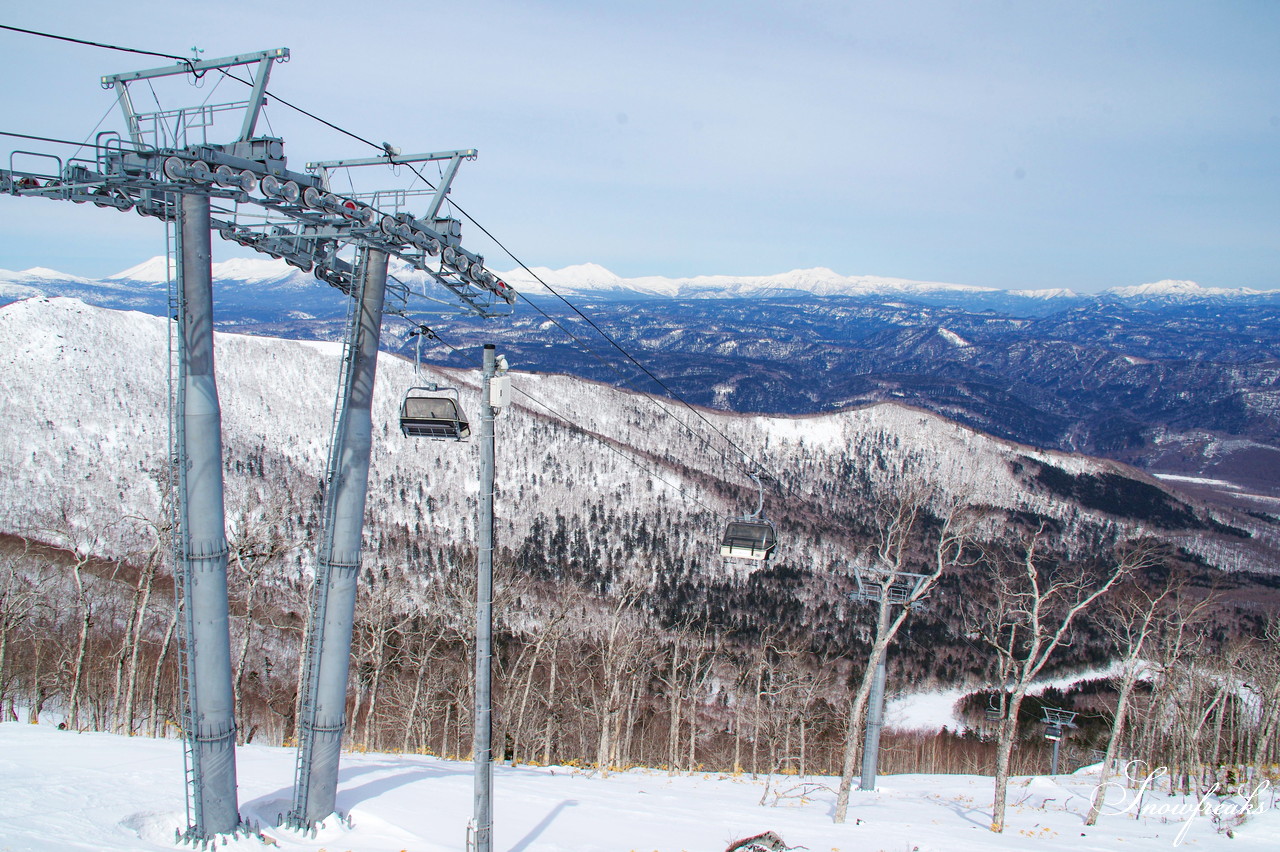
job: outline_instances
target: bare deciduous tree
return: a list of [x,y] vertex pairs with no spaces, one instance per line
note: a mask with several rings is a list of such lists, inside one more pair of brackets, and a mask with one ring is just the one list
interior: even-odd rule
[[1104,605],[1105,613],[1102,626],[1120,653],[1119,670],[1115,676],[1118,686],[1116,707],[1097,787],[1084,824],[1094,825],[1100,815],[1121,741],[1125,733],[1132,696],[1147,663],[1146,659],[1152,638],[1162,632],[1183,631],[1201,619],[1212,598],[1203,598],[1193,603],[1186,599],[1186,578],[1171,571],[1163,583],[1151,589],[1140,583],[1126,584],[1121,593],[1112,596]]
[[998,726],[993,807],[991,831],[1004,832],[1010,759],[1017,735],[1019,711],[1030,687],[1060,648],[1069,643],[1075,621],[1120,582],[1139,570],[1154,564],[1158,557],[1152,548],[1140,543],[1124,543],[1115,548],[1113,558],[1089,564],[1071,564],[1045,551],[1046,528],[1044,523],[1011,553],[992,554],[992,594],[970,618],[970,635],[988,645],[996,654],[997,675],[1008,694],[1006,711]]
[[[934,519],[930,509],[930,494],[910,491],[883,507],[879,513],[879,539],[868,555],[871,564],[865,572],[877,587],[876,630],[863,675],[850,706],[840,782],[834,815],[835,823],[845,822],[854,773],[863,742],[867,706],[876,669],[914,606],[925,598],[945,571],[959,561],[968,543],[975,516],[973,512],[954,504],[946,508],[936,533],[928,529]],[[919,574],[900,595],[892,594],[904,581],[907,573]]]

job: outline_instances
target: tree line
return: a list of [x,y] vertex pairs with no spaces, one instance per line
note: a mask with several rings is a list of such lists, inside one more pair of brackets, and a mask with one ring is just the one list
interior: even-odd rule
[[[720,770],[762,776],[839,775],[837,818],[843,818],[861,747],[871,672],[882,655],[889,659],[891,690],[933,685],[947,659],[977,691],[962,731],[890,732],[882,739],[880,772],[983,772],[994,776],[993,829],[1001,830],[1008,776],[1047,771],[1048,752],[1034,694],[1036,681],[1085,648],[1112,660],[1114,675],[1085,692],[1059,697],[1083,722],[1068,740],[1068,766],[1101,761],[1110,773],[1132,760],[1169,768],[1168,783],[1188,792],[1231,777],[1262,778],[1280,758],[1280,622],[1268,610],[1233,607],[1183,555],[1157,543],[1103,529],[1083,544],[1046,519],[942,502],[920,490],[885,500],[862,523],[869,534],[837,589],[814,589],[812,572],[783,562],[755,575],[680,559],[680,530],[660,513],[612,514],[593,506],[593,531],[579,529],[558,514],[536,518],[523,542],[497,553],[494,752],[505,761],[614,769],[642,765],[683,772]],[[69,728],[151,736],[178,736],[181,643],[165,522],[135,518],[87,533],[65,509],[0,542],[0,709],[7,720],[55,716]],[[467,758],[471,748],[475,552],[469,545],[424,542],[409,529],[389,527],[368,544],[357,607],[346,739],[349,748]],[[229,563],[234,688],[240,742],[293,744],[309,582],[306,522],[267,502],[232,516]],[[774,619],[750,618],[713,601],[729,591],[761,610],[798,596],[828,594],[830,625],[805,624],[806,607],[773,609]],[[848,601],[855,573],[882,593]],[[904,598],[889,593],[906,575],[921,579]]]

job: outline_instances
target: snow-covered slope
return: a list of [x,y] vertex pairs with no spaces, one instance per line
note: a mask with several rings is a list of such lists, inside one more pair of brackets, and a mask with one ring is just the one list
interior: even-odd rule
[[[1019,470],[1035,461],[1075,474],[1121,471],[1114,463],[1027,448],[986,436],[930,413],[887,403],[827,415],[775,417],[688,411],[644,396],[565,376],[515,374],[516,406],[499,421],[503,535],[519,542],[538,515],[576,517],[584,528],[589,506],[610,512],[663,511],[681,519],[677,551],[690,558],[713,551],[721,518],[741,513],[756,496],[740,470],[738,448],[748,452],[788,485],[790,498],[767,505],[786,536],[789,517],[820,516],[855,499],[851,470],[880,490],[915,480],[970,502],[1065,517],[1079,514],[1075,505],[1029,487]],[[156,513],[156,477],[166,455],[166,324],[154,316],[91,307],[71,299],[32,300],[0,307],[0,491],[6,495],[0,518],[7,529],[20,529],[51,507],[75,502],[96,519]],[[324,465],[338,364],[339,346],[227,334],[217,336],[217,362],[228,463],[228,503],[282,498],[303,506],[311,498]],[[406,388],[430,382],[461,386],[463,407],[476,411],[477,373],[427,369],[415,378],[411,363],[383,354],[375,394],[375,438],[369,504],[373,528],[429,529],[449,540],[469,540],[475,490],[475,445],[405,440],[397,428],[397,406]],[[790,537],[786,557],[811,565],[845,564],[849,544],[838,530],[815,541]],[[254,454],[278,466],[272,478],[239,475],[236,468]],[[425,514],[422,501],[427,492],[433,499]]]
[[[1196,799],[1148,796],[1139,820],[1123,810],[1137,801],[1118,789],[1096,827],[1082,825],[1096,777],[1090,773],[1011,779],[1009,821],[1003,836],[989,833],[992,780],[981,776],[880,776],[875,792],[855,792],[845,825],[831,823],[836,779],[830,777],[682,775],[640,769],[600,776],[571,767],[497,766],[494,779],[494,848],[514,852],[622,852],[629,850],[719,852],[735,841],[772,830],[792,848],[838,852],[862,850],[912,850],[916,852],[977,852],[990,849],[1167,852],[1177,842],[1194,849],[1257,852],[1273,849],[1280,830],[1280,811],[1270,808],[1235,827],[1230,838],[1196,810]],[[0,724],[0,849],[12,852],[163,852],[174,849],[174,831],[185,825],[180,741],[58,731],[52,725]],[[237,838],[216,847],[227,852],[321,852],[463,852],[472,810],[472,766],[422,755],[345,754],[337,794],[338,808],[350,816],[350,826],[331,817],[313,838],[274,828],[275,816],[288,807],[295,760],[293,750],[252,745],[237,749],[239,796],[242,817],[262,824],[264,838]],[[1211,806],[1229,801],[1210,796]]]

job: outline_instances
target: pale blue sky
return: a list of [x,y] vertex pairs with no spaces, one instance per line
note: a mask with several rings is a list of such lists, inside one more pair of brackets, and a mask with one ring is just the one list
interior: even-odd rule
[[[211,57],[287,45],[294,59],[274,70],[271,90],[361,135],[414,151],[474,147],[481,152],[455,182],[455,198],[530,265],[601,264],[622,275],[768,274],[801,267],[1001,287],[1070,287],[1083,291],[1177,277],[1215,286],[1278,287],[1280,277],[1280,2],[699,2],[477,1],[457,3],[224,2],[219,4],[49,2],[6,11],[4,23],[170,53],[199,45]],[[0,130],[83,139],[106,111],[108,127],[120,127],[113,96],[96,85],[98,76],[166,62],[0,32],[6,86],[0,92]],[[50,266],[96,278],[160,253],[164,235],[157,221],[58,202],[0,197],[0,268]],[[309,159],[368,155],[370,150],[277,106],[267,112],[296,168]],[[499,270],[514,266],[473,232],[463,233]]]

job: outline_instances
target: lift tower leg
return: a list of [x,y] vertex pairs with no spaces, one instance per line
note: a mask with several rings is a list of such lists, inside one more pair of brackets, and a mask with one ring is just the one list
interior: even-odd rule
[[888,653],[887,649],[881,656],[872,683],[872,690],[869,697],[867,718],[862,759],[862,770],[859,789],[865,791],[871,791],[875,789],[881,731],[883,726],[885,710],[885,690],[887,671],[887,657]]
[[178,230],[180,303],[178,335],[180,374],[180,408],[176,421],[176,459],[179,472],[179,565],[184,598],[188,704],[185,731],[191,781],[188,835],[202,839],[236,830],[239,826],[235,756],[235,724],[228,615],[227,572],[228,553],[225,531],[220,407],[214,373],[209,197],[185,193],[180,200]]
[[345,720],[347,686],[372,438],[372,403],[389,256],[381,250],[363,249],[357,316],[349,331],[344,354],[339,404],[328,471],[323,538],[317,561],[299,726],[299,749],[293,804],[287,822],[295,828],[308,829],[335,811],[340,749]]
[[474,852],[492,852],[492,779],[493,775],[492,738],[492,624],[495,472],[495,410],[492,404],[491,386],[496,369],[495,345],[487,344],[483,348],[480,446],[480,482],[478,539],[476,635],[475,708],[473,739],[474,785]]

